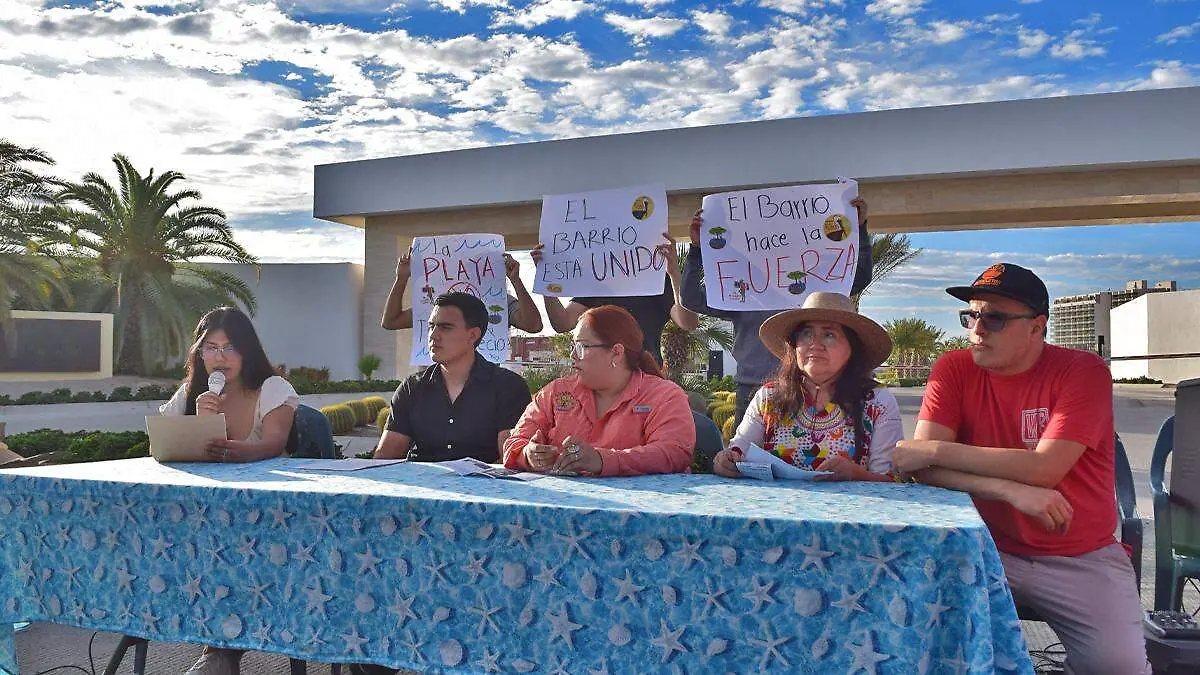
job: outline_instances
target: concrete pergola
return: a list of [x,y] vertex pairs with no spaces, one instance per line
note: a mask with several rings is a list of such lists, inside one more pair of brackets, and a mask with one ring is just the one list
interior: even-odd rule
[[397,260],[414,236],[476,232],[501,232],[511,249],[527,249],[536,244],[541,196],[653,182],[665,183],[668,192],[669,226],[674,235],[686,239],[688,221],[706,193],[755,187],[829,181],[840,175],[858,179],[871,210],[870,223],[873,232],[910,232],[1156,222],[1200,219],[1200,87],[1181,88],[910,109],[752,122],[500,146],[316,166],[314,180],[314,217],[365,228],[365,270],[362,326],[363,351],[383,357],[382,373],[406,374],[409,331],[388,332],[378,326]]

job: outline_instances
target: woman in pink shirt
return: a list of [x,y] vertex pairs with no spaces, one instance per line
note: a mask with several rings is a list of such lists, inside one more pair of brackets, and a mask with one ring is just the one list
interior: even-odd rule
[[663,377],[651,353],[642,350],[643,334],[630,312],[608,304],[582,313],[571,340],[574,376],[555,379],[536,394],[504,445],[505,466],[531,471],[579,475],[610,476],[686,472],[691,464],[695,440],[695,427],[687,397],[679,386]]

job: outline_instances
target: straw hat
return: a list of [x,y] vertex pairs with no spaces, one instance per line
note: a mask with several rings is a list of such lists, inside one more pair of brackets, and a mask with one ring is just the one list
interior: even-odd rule
[[876,322],[858,313],[852,301],[844,295],[830,292],[813,292],[806,299],[801,308],[783,311],[772,316],[762,323],[759,332],[761,341],[775,355],[782,360],[792,348],[788,340],[798,324],[805,322],[824,321],[838,324],[853,331],[864,345],[864,356],[872,369],[883,363],[892,352],[892,342],[886,331]]

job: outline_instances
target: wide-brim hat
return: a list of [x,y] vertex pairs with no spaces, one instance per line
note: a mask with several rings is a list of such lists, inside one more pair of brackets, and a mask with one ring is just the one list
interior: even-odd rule
[[759,332],[760,338],[769,351],[782,360],[792,348],[789,338],[800,323],[820,321],[836,323],[853,331],[865,347],[863,356],[872,369],[882,364],[891,353],[893,347],[892,340],[884,328],[874,321],[858,313],[853,302],[847,296],[830,292],[813,292],[805,300],[801,308],[783,311],[772,316],[762,323]]

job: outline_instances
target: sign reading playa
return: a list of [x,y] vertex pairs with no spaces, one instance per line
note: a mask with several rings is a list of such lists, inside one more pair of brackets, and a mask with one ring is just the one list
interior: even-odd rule
[[858,196],[857,182],[847,182],[758,189],[709,195],[703,198],[703,228],[700,234],[707,300],[712,308],[736,311],[789,309],[800,306],[808,294],[814,291],[830,291],[848,295],[855,274],[858,240],[857,210],[849,203]]
[[509,352],[508,309],[504,260],[504,238],[496,234],[466,234],[460,235],[414,238],[411,251],[410,287],[413,291],[412,310],[413,316],[411,365],[430,365],[428,320],[432,312],[435,297],[443,293],[461,291],[481,299],[489,311],[489,325],[478,350],[489,362],[502,363],[508,359]]
[[602,190],[566,195],[544,196],[540,224],[540,241],[544,246],[543,257],[535,278],[534,291],[549,296],[633,296],[662,294],[665,281],[665,259],[655,248],[664,242],[663,233],[667,231],[666,195],[664,185],[657,184]]

